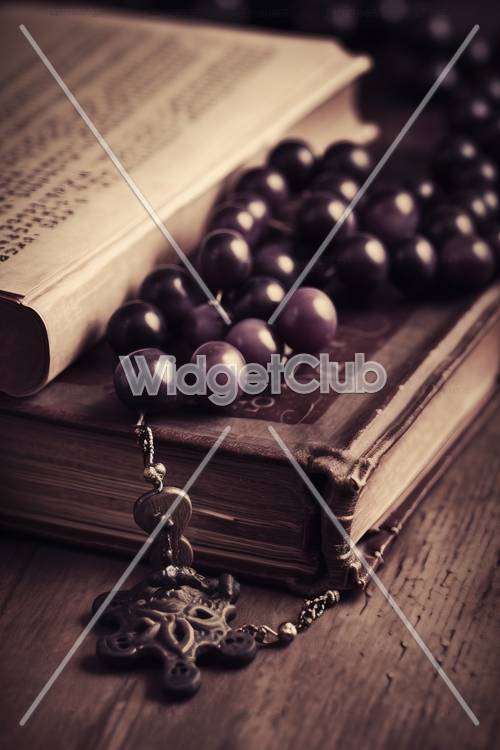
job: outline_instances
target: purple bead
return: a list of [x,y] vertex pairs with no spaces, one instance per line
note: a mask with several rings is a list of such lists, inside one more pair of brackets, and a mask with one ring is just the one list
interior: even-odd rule
[[191,310],[183,321],[182,330],[182,335],[190,344],[193,349],[208,341],[223,339],[227,331],[227,326],[216,309],[212,304],[206,303],[196,307]]
[[358,181],[353,176],[330,171],[320,172],[314,180],[312,186],[313,191],[327,192],[340,197],[349,204],[358,192],[360,186]]
[[322,351],[334,337],[337,329],[337,316],[335,308],[329,297],[323,291],[309,287],[303,287],[295,291],[277,319],[276,326],[279,337],[294,351],[300,353],[313,353]]
[[255,221],[256,241],[262,237],[272,216],[270,207],[265,199],[258,195],[250,193],[235,193],[232,197],[232,201],[246,210],[253,215]]
[[372,14],[370,18],[374,28],[383,40],[390,40],[399,39],[401,34],[407,36],[417,18],[421,16],[421,6],[409,2],[409,0],[376,0],[373,5]]
[[488,123],[493,113],[492,107],[487,99],[479,96],[473,96],[465,98],[459,98],[448,111],[448,118],[452,127],[460,131],[473,134],[487,123]]
[[399,242],[393,249],[391,256],[391,278],[395,285],[408,294],[418,296],[426,293],[434,285],[436,278],[438,263],[436,251],[430,242],[424,237],[416,235]]
[[439,196],[439,190],[434,181],[429,178],[419,178],[408,182],[406,186],[410,192],[416,199],[421,208],[428,208]]
[[450,237],[441,249],[439,255],[440,272],[445,283],[452,289],[456,291],[469,291],[481,288],[493,277],[495,270],[495,262],[492,250],[485,241],[477,237],[462,236]]
[[279,216],[283,214],[289,199],[289,189],[284,177],[280,172],[273,168],[267,167],[257,167],[245,171],[239,178],[235,186],[235,192],[240,193],[253,193],[262,197],[267,202],[274,216]]
[[483,36],[476,36],[470,43],[464,51],[458,63],[472,73],[478,73],[482,76],[484,70],[484,66],[488,65],[492,60],[493,54],[490,42]]
[[[241,352],[228,342],[219,340],[215,341],[209,341],[198,347],[192,355],[191,362],[197,364],[197,357],[204,357],[205,370],[207,375],[212,368],[216,367],[220,372],[216,379],[225,391],[232,393],[238,398],[241,394],[241,390],[239,386],[239,379],[241,371],[245,364],[245,360]],[[207,383],[208,389],[207,398],[202,398],[203,401],[208,401],[208,398],[216,389],[210,389],[210,383]]]
[[175,322],[181,319],[196,305],[201,301],[204,295],[187,269],[179,265],[167,265],[161,266],[150,273],[144,280],[139,293],[140,297],[160,309],[166,320]]
[[415,233],[419,222],[419,210],[416,200],[409,191],[396,188],[387,188],[375,192],[372,197],[368,197],[362,209],[362,221],[365,229],[387,243],[393,242]]
[[469,213],[463,209],[457,206],[447,205],[438,206],[431,211],[425,222],[425,233],[439,249],[441,245],[448,237],[460,234],[470,236],[474,235],[476,231],[475,223]]
[[362,34],[362,21],[364,17],[356,6],[351,2],[338,2],[338,0],[334,3],[327,3],[327,21],[328,25],[327,29],[329,34],[336,38],[338,37],[351,44],[355,44],[356,40],[360,38]]
[[265,276],[269,276],[277,280],[287,289],[292,285],[298,274],[297,264],[292,254],[290,242],[281,240],[262,245],[255,254],[253,269],[255,274]]
[[482,199],[488,210],[489,216],[492,219],[496,217],[500,206],[500,202],[498,192],[492,188],[488,186],[482,186],[478,188],[478,193]]
[[[418,67],[413,69],[416,75],[414,83],[418,94],[423,96],[436,81],[448,64],[450,58],[438,54],[437,56],[422,60]],[[450,69],[445,77],[442,81],[435,95],[435,99],[448,101],[460,93],[463,85],[461,76],[458,70],[458,65]],[[408,56],[405,52],[404,60],[408,61]],[[412,60],[411,66],[415,65]],[[405,88],[408,88],[407,83]]]
[[461,174],[462,170],[472,162],[476,161],[479,155],[478,149],[474,142],[467,138],[460,137],[446,138],[438,146],[432,160],[432,166],[433,174],[440,183],[444,185],[451,185],[455,184],[455,179]]
[[374,167],[372,156],[367,148],[349,141],[340,141],[329,146],[326,150],[321,160],[320,165],[321,169],[352,175],[356,178],[361,179],[368,176]]
[[291,139],[280,142],[271,152],[268,161],[268,165],[282,173],[293,191],[299,191],[306,187],[310,180],[314,172],[315,166],[315,157],[310,147],[305,141],[296,139]]
[[270,277],[260,276],[256,276],[251,278],[241,286],[234,290],[232,296],[233,300],[231,307],[234,317],[238,320],[245,318],[257,318],[267,320],[277,307],[285,295],[285,289],[279,281]]
[[494,71],[486,74],[487,75],[481,74],[481,78],[479,82],[480,87],[483,94],[492,105],[498,107],[500,104],[500,76],[498,72]]
[[236,232],[225,230],[215,230],[206,237],[201,248],[199,261],[202,276],[210,288],[215,291],[227,290],[243,282],[250,275],[252,264],[250,248],[245,239]]
[[455,36],[453,26],[450,17],[444,14],[429,12],[420,17],[411,27],[411,41],[418,46],[420,51],[433,52],[443,52],[451,49],[455,43]]
[[247,209],[236,202],[230,202],[217,207],[211,217],[208,226],[208,231],[219,230],[226,230],[235,231],[245,238],[248,243],[252,244],[258,239],[260,232],[259,226],[254,217]]
[[383,284],[388,279],[389,261],[387,252],[381,241],[375,237],[365,233],[358,233],[340,243],[335,255],[335,267],[340,281],[350,289],[362,292],[368,292]]
[[[325,192],[314,192],[305,198],[298,210],[295,223],[298,242],[296,252],[303,256],[310,256],[315,252],[342,216],[348,204],[340,198]],[[352,233],[356,227],[355,214],[351,211],[345,219],[334,237],[340,239]]]
[[118,363],[114,373],[114,385],[117,396],[124,404],[139,411],[157,411],[174,406],[179,403],[180,399],[175,387],[175,371],[173,365],[166,357],[165,353],[155,348],[145,348],[128,353],[127,358],[136,376],[142,371],[147,377],[148,370],[150,375],[147,379],[151,384],[150,389],[154,391],[150,395],[144,387],[139,395],[134,395],[131,388],[122,362]]
[[488,222],[491,217],[491,213],[483,198],[481,191],[470,188],[458,191],[452,195],[452,199],[453,203],[459,206],[469,213],[475,224],[478,228],[484,227]]
[[282,348],[276,337],[275,332],[267,324],[263,319],[248,318],[238,322],[231,328],[226,336],[226,340],[241,352],[247,363],[252,363],[259,364],[265,367],[270,360],[272,354],[282,354]]
[[465,187],[481,185],[490,185],[494,186],[497,182],[498,178],[498,170],[495,164],[491,159],[484,157],[480,157],[466,163],[459,172],[454,173],[453,177],[447,184],[451,187]]
[[149,347],[162,347],[166,342],[168,331],[163,315],[157,307],[141,300],[134,300],[126,303],[117,309],[109,320],[106,333],[109,344],[117,354],[126,354],[140,348]]

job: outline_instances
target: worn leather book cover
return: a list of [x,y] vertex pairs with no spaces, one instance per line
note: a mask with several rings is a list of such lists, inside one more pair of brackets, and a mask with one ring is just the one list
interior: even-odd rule
[[[382,526],[391,513],[436,473],[439,462],[495,391],[500,357],[499,284],[477,296],[418,305],[396,301],[383,307],[341,311],[339,332],[331,347],[331,358],[341,363],[352,361],[358,351],[383,365],[388,375],[385,387],[377,393],[326,393],[266,395],[243,399],[222,410],[208,412],[198,408],[156,416],[149,421],[156,435],[158,459],[167,464],[167,483],[181,487],[228,424],[232,430],[191,491],[194,510],[189,535],[194,546],[197,565],[227,569],[244,577],[306,590],[328,582],[342,589],[363,584],[361,566],[301,481],[267,428],[273,425],[356,543],[372,528]],[[118,402],[112,384],[113,354],[101,344],[35,396],[20,400],[4,396],[0,400],[1,502],[0,519],[2,525],[111,551],[128,552],[143,542],[142,532],[134,526],[131,511],[136,498],[146,490],[142,477],[142,459],[132,430],[137,416]],[[314,377],[314,371],[304,371],[303,378]]]

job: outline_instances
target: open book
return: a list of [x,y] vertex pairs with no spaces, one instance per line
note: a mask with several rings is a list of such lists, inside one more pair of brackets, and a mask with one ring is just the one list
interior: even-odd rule
[[353,82],[371,65],[368,57],[350,55],[332,42],[228,30],[186,23],[143,20],[139,17],[68,9],[35,9],[16,4],[1,13],[1,43],[4,54],[0,102],[5,115],[0,126],[0,160],[3,176],[0,249],[0,389],[14,396],[35,392],[66,368],[81,352],[100,338],[111,313],[135,290],[152,267],[160,261],[175,259],[175,254],[20,31],[19,24],[24,24],[184,251],[190,252],[200,235],[207,212],[224,180],[239,166],[257,157],[285,133],[299,133],[319,149],[336,138],[366,141],[374,136],[374,127],[360,123],[353,102]]

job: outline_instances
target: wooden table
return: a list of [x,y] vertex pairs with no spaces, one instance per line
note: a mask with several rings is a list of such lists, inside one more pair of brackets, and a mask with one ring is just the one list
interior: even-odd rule
[[[495,576],[498,564],[495,536],[500,474],[500,415],[497,411],[443,477],[401,535],[381,573],[383,581],[480,720],[480,727],[474,727],[376,587],[329,612],[286,651],[266,650],[245,670],[230,672],[206,669],[201,691],[193,701],[182,704],[165,702],[155,669],[118,675],[103,668],[94,658],[95,634],[91,633],[25,727],[18,726],[19,720],[85,625],[91,600],[97,593],[110,589],[123,569],[125,561],[22,538],[6,538],[1,542],[0,631],[2,682],[1,715],[1,747],[39,749],[210,749],[331,748],[398,748],[498,748],[498,634],[495,617]],[[280,592],[243,586],[240,621],[280,622],[296,612],[299,601]]]

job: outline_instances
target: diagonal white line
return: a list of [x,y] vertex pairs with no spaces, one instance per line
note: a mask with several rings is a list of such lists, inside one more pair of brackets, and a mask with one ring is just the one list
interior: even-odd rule
[[432,653],[380,579],[362,553],[357,547],[322,496],[275,429],[270,424],[267,428],[295,470],[344,540],[363,566],[370,577],[377,586],[389,604],[400,619],[438,674],[444,682],[465,713],[475,726],[479,726],[479,721],[463,697],[437,661]]
[[[120,589],[137,566],[152,543],[156,538],[182,499],[183,495],[179,494],[161,520],[139,550],[94,614],[91,619],[48,680],[19,722],[20,726],[24,726],[28,721],[43,699],[65,668],[88,634],[96,624],[115,595]],[[222,432],[186,483],[182,491],[187,493],[210,461],[232,428],[228,425]]]
[[302,283],[361,199],[427,105],[441,84],[479,30],[477,23],[471,30],[430,88],[391,144],[380,159],[368,177],[316,251],[297,278],[268,320],[269,325],[274,324],[291,297]]
[[143,207],[161,233],[174,249],[178,256],[217,311],[227,325],[231,325],[231,320],[221,303],[217,300],[196,269],[164,224],[156,211],[147,199],[95,125],[66,84],[24,24],[18,27],[72,105],[83,120],[119,173]]

